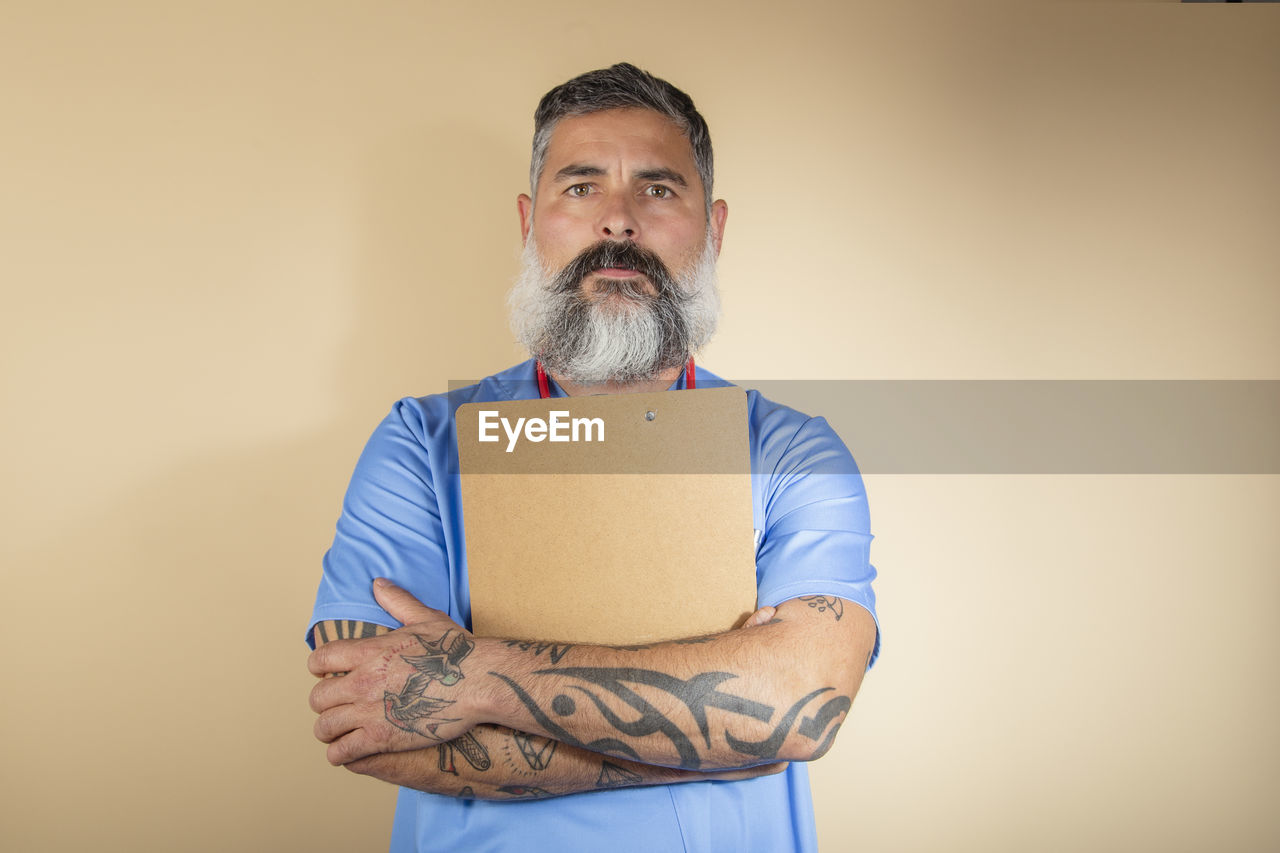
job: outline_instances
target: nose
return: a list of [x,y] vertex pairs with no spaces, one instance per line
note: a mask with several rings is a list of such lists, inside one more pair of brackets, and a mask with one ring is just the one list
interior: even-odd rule
[[631,200],[624,194],[618,194],[610,198],[600,208],[598,223],[598,232],[603,239],[624,240],[638,240],[640,231],[638,219]]

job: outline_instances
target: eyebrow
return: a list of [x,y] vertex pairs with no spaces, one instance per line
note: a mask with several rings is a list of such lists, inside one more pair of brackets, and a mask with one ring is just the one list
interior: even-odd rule
[[557,171],[554,177],[555,183],[569,178],[584,177],[596,177],[606,174],[604,169],[596,166],[592,166],[584,164],[571,164]]
[[640,170],[633,174],[635,179],[647,181],[658,181],[672,183],[682,188],[687,188],[688,184],[684,177],[679,173],[671,169],[665,168],[652,169]]
[[[633,179],[645,181],[663,181],[672,183],[682,188],[687,188],[688,184],[685,178],[677,171],[667,168],[640,169],[633,173]],[[600,167],[586,164],[570,164],[556,172],[553,181],[558,182],[571,178],[590,177],[599,177],[607,174],[606,170]]]

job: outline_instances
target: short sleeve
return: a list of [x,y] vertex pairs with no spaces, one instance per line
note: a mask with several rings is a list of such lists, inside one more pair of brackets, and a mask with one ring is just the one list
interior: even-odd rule
[[384,576],[410,591],[430,607],[447,610],[449,573],[443,529],[422,410],[412,398],[398,402],[373,433],[360,456],[345,495],[332,546],[323,558],[323,571],[307,636],[308,643],[314,645],[312,630],[317,622],[328,620],[359,620],[395,628],[400,626],[372,597],[372,580]]
[[855,603],[868,610],[877,623],[877,637],[870,661],[877,659],[881,642],[872,583],[877,574],[870,562],[870,517],[862,477],[848,449],[823,418],[807,418],[795,428],[789,420],[785,427],[766,431],[766,438],[760,442],[755,470],[762,499],[763,528],[757,552],[758,603],[771,606],[802,595],[833,595]]

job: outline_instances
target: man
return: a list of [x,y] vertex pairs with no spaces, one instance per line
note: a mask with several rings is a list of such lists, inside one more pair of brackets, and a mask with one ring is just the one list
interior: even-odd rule
[[310,699],[331,762],[402,786],[393,834],[393,850],[810,850],[816,847],[805,762],[827,751],[878,648],[865,496],[854,461],[827,425],[748,392],[759,610],[742,628],[717,635],[642,647],[570,646],[472,635],[452,417],[461,403],[568,394],[640,392],[727,384],[690,361],[714,330],[718,306],[713,273],[728,213],[724,201],[712,201],[712,154],[706,124],[684,92],[632,66],[624,64],[578,77],[547,93],[536,112],[530,195],[518,198],[525,267],[511,297],[513,329],[536,358],[451,395],[402,400],[375,432],[356,467],[325,567],[312,623],[310,670],[320,679]]

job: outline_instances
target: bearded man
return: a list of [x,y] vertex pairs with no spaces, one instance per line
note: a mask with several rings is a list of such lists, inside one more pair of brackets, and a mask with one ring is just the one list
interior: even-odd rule
[[391,840],[393,850],[789,851],[817,849],[805,763],[827,752],[878,649],[865,493],[854,461],[827,424],[748,393],[758,610],[742,628],[709,637],[637,647],[565,646],[472,635],[453,414],[461,403],[600,393],[630,393],[728,385],[691,359],[714,332],[719,307],[714,274],[728,211],[712,194],[712,150],[706,123],[683,91],[632,66],[622,64],[576,77],[545,95],[536,111],[530,194],[518,196],[524,267],[510,297],[512,330],[534,358],[458,392],[400,401],[377,429],[357,464],[325,565],[310,630],[310,671],[321,678],[311,694],[316,733],[331,763],[402,786]]

